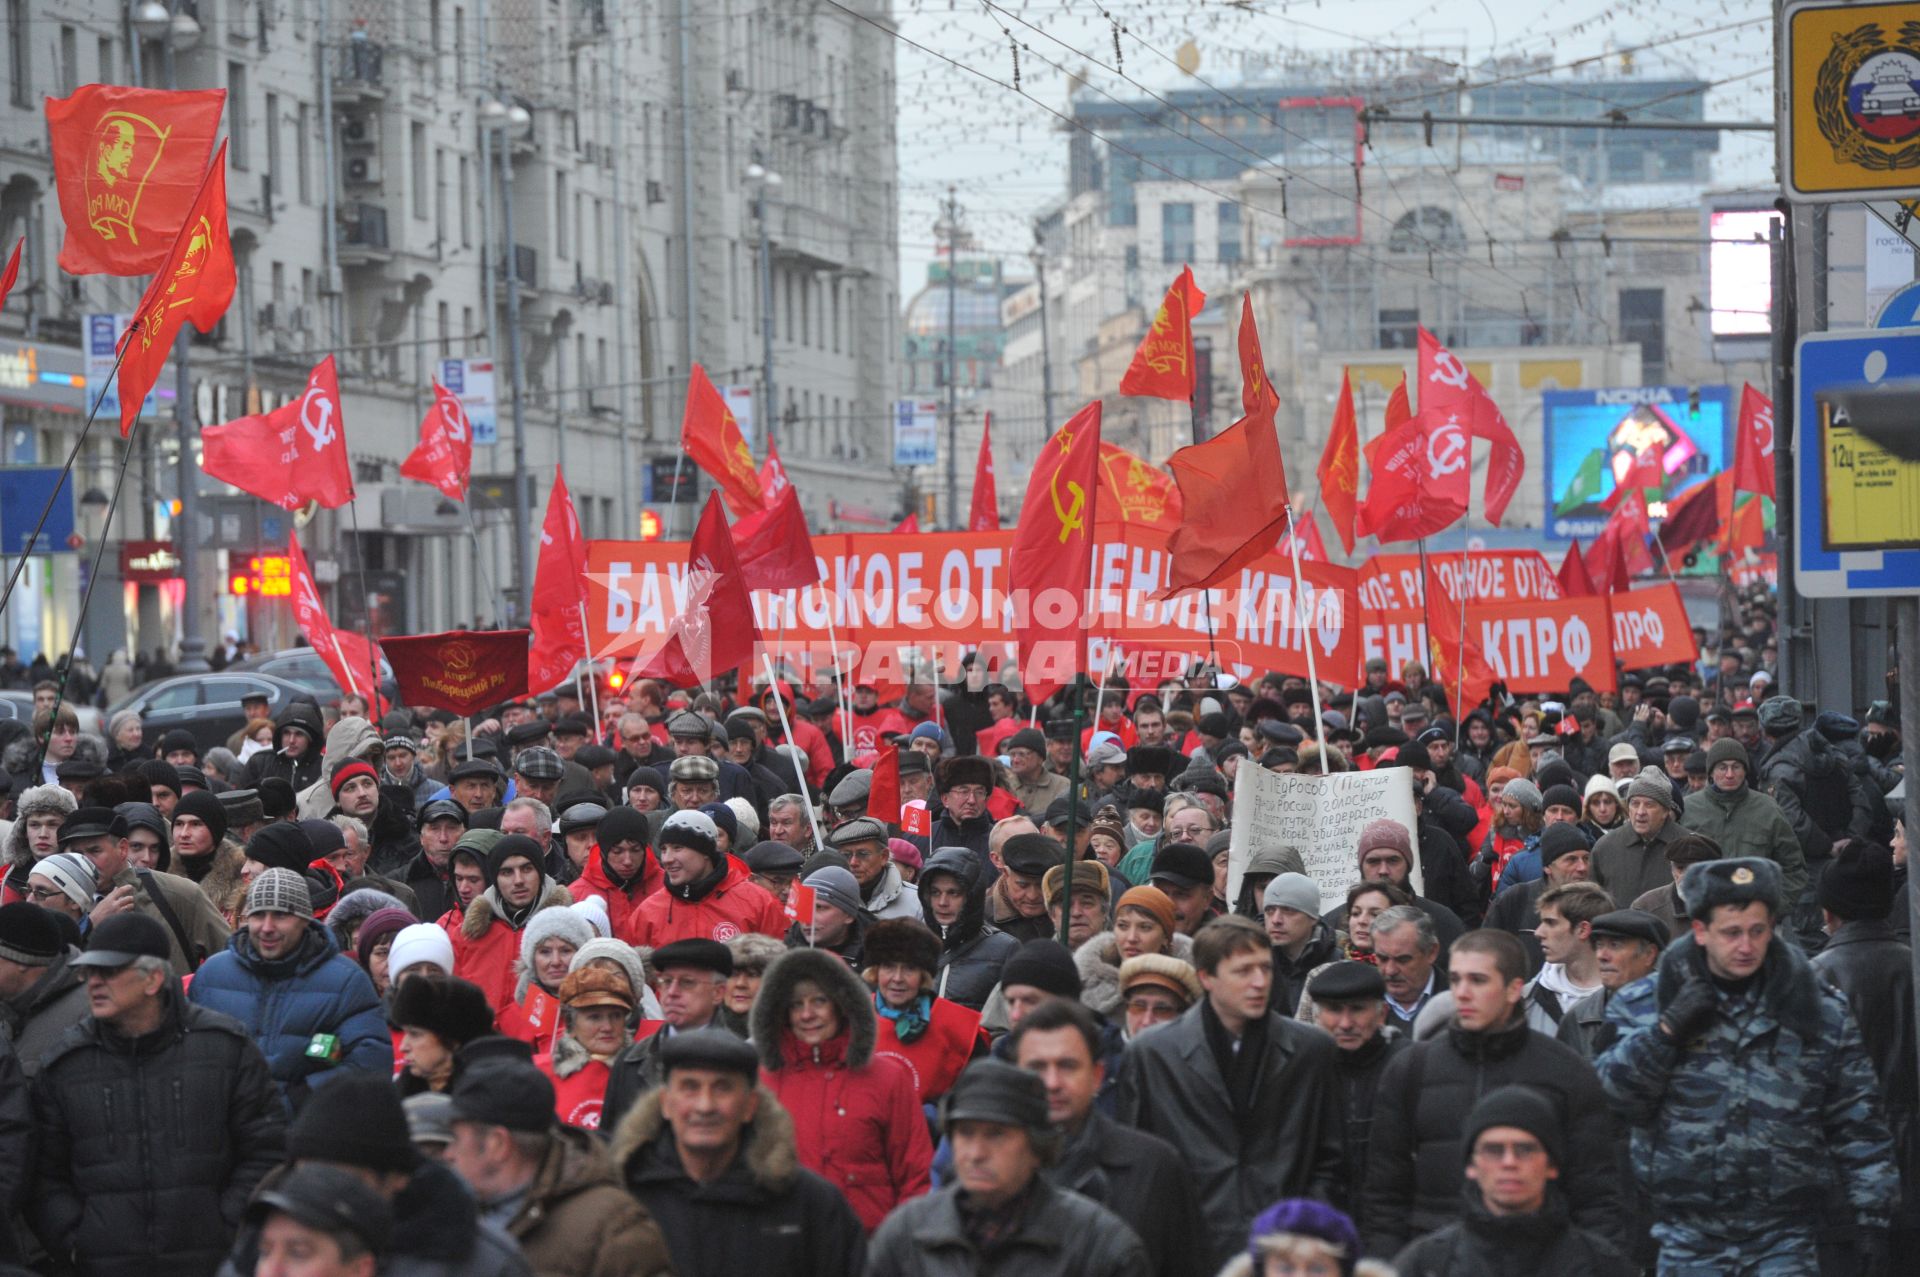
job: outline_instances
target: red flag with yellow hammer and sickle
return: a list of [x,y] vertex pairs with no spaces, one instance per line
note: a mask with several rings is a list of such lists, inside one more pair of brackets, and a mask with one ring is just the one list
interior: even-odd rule
[[125,335],[118,382],[122,438],[127,436],[172,350],[176,335],[187,321],[202,333],[209,332],[225,313],[235,292],[237,276],[228,230],[226,188],[226,146],[223,142],[204,174],[204,180],[167,254],[134,312]]
[[716,481],[734,517],[743,517],[763,507],[762,486],[753,456],[741,433],[736,418],[700,364],[693,365],[682,422],[682,445],[687,454]]
[[1083,666],[1085,643],[1083,628],[1092,561],[1099,477],[1101,405],[1097,400],[1081,410],[1044,445],[1032,468],[1010,549],[1009,566],[1022,680],[1027,695],[1035,705],[1072,682]]
[[1196,375],[1191,322],[1204,306],[1206,296],[1195,283],[1190,267],[1185,267],[1169,288],[1149,330],[1119,384],[1120,394],[1133,397],[1152,397],[1189,403],[1194,396]]
[[90,83],[64,99],[45,99],[45,111],[58,196],[66,232],[57,263],[68,274],[140,275],[154,272],[166,261],[176,233],[202,186],[227,95],[224,89],[172,91]]

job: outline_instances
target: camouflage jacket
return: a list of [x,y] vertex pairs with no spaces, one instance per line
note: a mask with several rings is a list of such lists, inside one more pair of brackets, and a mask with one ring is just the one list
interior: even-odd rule
[[1710,1237],[1738,1241],[1773,1233],[1793,1221],[1812,1221],[1837,1178],[1859,1225],[1885,1227],[1898,1198],[1899,1181],[1873,1067],[1843,996],[1820,980],[1801,952],[1776,937],[1754,984],[1736,995],[1724,991],[1712,1025],[1682,1048],[1661,1033],[1656,1020],[1690,974],[1707,979],[1704,951],[1685,935],[1665,951],[1655,974],[1622,988],[1611,1001],[1606,1016],[1620,1036],[1594,1063],[1617,1114],[1630,1126],[1634,1171],[1660,1220]]

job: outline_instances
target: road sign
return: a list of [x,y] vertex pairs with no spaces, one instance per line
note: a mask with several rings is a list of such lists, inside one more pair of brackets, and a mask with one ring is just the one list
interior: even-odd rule
[[43,509],[49,510],[38,539],[32,541],[34,555],[67,552],[75,532],[74,505],[71,480],[59,466],[0,468],[0,554],[17,555],[25,552]]
[[440,361],[440,384],[461,400],[473,432],[473,443],[480,446],[491,446],[498,443],[495,365],[492,359],[470,359],[448,358]]
[[1834,405],[1834,392],[1920,377],[1920,327],[1894,330],[1810,334],[1799,341],[1796,356],[1794,567],[1796,590],[1809,597],[1838,597],[1920,593],[1920,465],[1896,459],[1855,431]]
[[1906,34],[1920,29],[1920,2],[1836,4],[1824,0],[1798,0],[1787,5],[1780,26],[1780,61],[1784,86],[1778,132],[1782,171],[1790,199],[1825,202],[1920,193],[1920,41]]
[[940,405],[935,401],[903,400],[894,401],[893,466],[900,467],[938,464],[938,432]]

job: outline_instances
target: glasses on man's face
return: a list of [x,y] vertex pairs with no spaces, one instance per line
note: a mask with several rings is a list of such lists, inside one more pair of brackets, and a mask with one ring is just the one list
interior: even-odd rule
[[1179,1008],[1170,1002],[1157,999],[1136,997],[1126,1000],[1126,1009],[1131,1013],[1143,1017],[1148,1016],[1158,1019],[1171,1019],[1179,1014]]
[[31,901],[37,904],[45,904],[66,895],[62,889],[37,886],[29,884],[26,890],[26,894]]
[[956,801],[984,801],[988,795],[985,788],[975,785],[961,785],[948,791],[949,795]]
[[889,854],[886,849],[862,848],[849,852],[849,859],[854,862],[865,863],[883,862],[887,859]]

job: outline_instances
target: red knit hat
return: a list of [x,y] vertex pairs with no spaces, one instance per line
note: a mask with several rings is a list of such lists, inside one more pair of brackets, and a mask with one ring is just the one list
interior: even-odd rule
[[372,765],[362,760],[354,759],[344,763],[333,772],[329,782],[331,791],[336,800],[341,789],[348,780],[363,775],[378,781],[378,773]]

